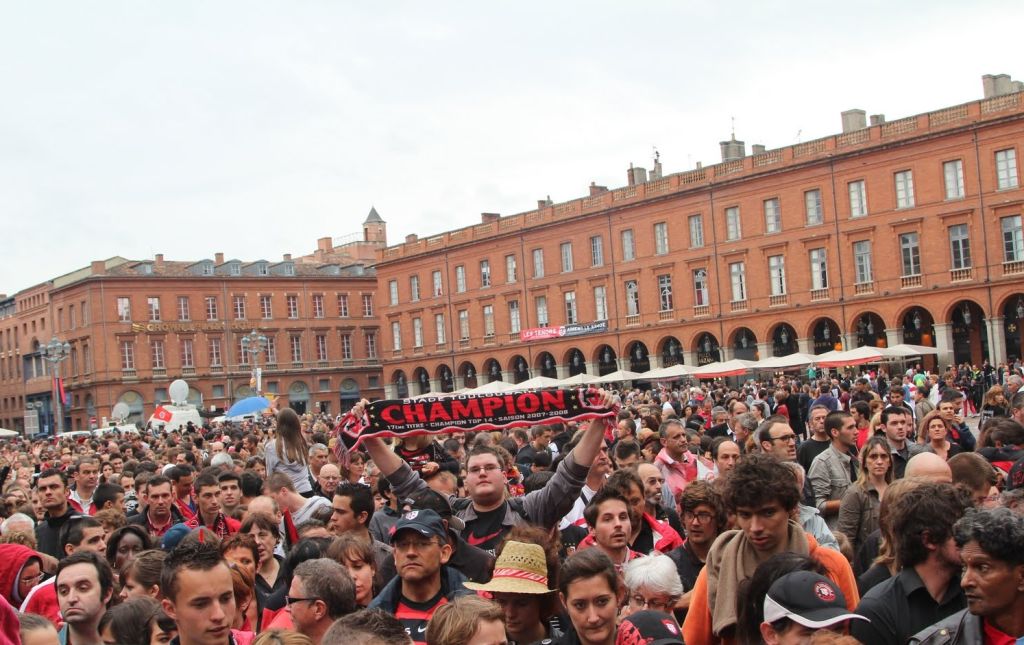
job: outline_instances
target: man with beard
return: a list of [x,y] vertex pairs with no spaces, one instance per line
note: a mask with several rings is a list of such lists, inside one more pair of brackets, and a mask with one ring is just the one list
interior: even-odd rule
[[1024,637],[1024,554],[1020,548],[1024,541],[1024,517],[1005,508],[987,510],[971,509],[954,527],[955,538],[964,566],[960,584],[967,600],[967,609],[952,615],[923,631],[911,639],[909,643],[1015,643]]
[[369,609],[382,609],[400,619],[414,643],[425,644],[427,624],[437,608],[459,596],[473,594],[462,585],[467,580],[460,572],[446,566],[452,551],[447,532],[441,517],[431,509],[408,512],[396,525],[391,538],[398,573],[371,602]]
[[662,474],[653,464],[641,463],[637,467],[637,473],[644,487],[645,507],[645,512],[660,521],[666,522],[681,536],[683,531],[677,511],[664,503],[665,480]]
[[890,407],[884,409],[881,414],[881,422],[883,426],[883,430],[890,448],[893,465],[893,479],[903,478],[909,459],[915,455],[924,451],[924,447],[913,441],[907,441],[908,435],[911,431],[910,416],[906,409],[901,407]]
[[895,538],[893,546],[901,570],[893,577],[871,588],[856,608],[856,613],[870,619],[852,624],[851,634],[861,642],[882,645],[901,645],[919,631],[965,608],[966,601],[959,579],[962,565],[953,534],[953,526],[963,513],[963,504],[952,484],[922,483],[897,499],[888,513]]

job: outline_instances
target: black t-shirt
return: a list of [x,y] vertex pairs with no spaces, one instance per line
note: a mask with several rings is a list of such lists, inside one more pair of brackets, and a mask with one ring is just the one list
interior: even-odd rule
[[805,472],[809,472],[811,464],[816,457],[827,449],[831,443],[830,441],[818,441],[814,439],[810,439],[801,443],[797,451],[797,462],[804,468]]
[[467,523],[463,535],[466,541],[471,545],[492,553],[503,537],[505,529],[502,523],[507,511],[507,503],[493,510],[482,513],[477,513],[477,518]]
[[630,546],[633,550],[645,555],[650,555],[654,550],[653,533],[649,524],[641,518],[641,528],[637,537],[633,544]]
[[425,645],[427,624],[435,611],[441,606],[447,603],[447,600],[440,591],[435,597],[425,602],[414,602],[403,596],[400,597],[394,616],[399,620],[414,643],[421,645]]

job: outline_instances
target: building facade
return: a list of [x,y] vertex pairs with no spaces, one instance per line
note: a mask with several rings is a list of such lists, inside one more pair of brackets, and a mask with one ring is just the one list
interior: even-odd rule
[[[70,346],[68,355],[56,368],[64,383],[63,429],[82,430],[107,422],[116,403],[125,403],[130,411],[129,422],[146,421],[159,403],[169,403],[168,385],[179,377],[190,383],[189,401],[207,411],[227,410],[234,401],[256,394],[255,367],[259,368],[261,392],[300,412],[320,410],[336,413],[363,397],[380,397],[383,393],[378,355],[379,324],[376,315],[376,277],[367,263],[386,242],[385,222],[372,210],[361,238],[336,244],[329,238],[320,239],[313,255],[273,262],[215,258],[186,262],[168,261],[161,254],[146,262],[112,258],[29,289],[0,303],[0,426],[29,432],[54,428],[56,390],[52,368],[44,358],[46,344],[54,337]],[[268,340],[260,352],[247,351],[242,339],[254,331]]]
[[630,168],[628,186],[611,191],[594,185],[589,196],[559,204],[541,202],[536,210],[507,217],[484,213],[479,224],[383,249],[377,268],[385,386],[390,397],[451,390],[499,379],[515,383],[537,375],[557,377],[710,362],[906,342],[937,347],[939,354],[929,367],[1020,357],[1024,314],[1024,244],[1019,159],[1024,141],[1024,95],[1017,91],[890,122],[876,116],[868,126],[861,111],[844,112],[844,133],[784,148],[744,154],[742,142],[723,142],[723,163],[665,177]]

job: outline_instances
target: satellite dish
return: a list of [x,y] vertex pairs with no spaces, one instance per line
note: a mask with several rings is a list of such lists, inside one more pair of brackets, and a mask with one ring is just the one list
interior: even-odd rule
[[181,379],[177,379],[170,384],[168,391],[172,403],[178,405],[185,403],[187,400],[189,392],[189,387],[186,381]]
[[120,423],[124,421],[130,414],[130,409],[128,405],[123,402],[119,402],[113,408],[111,416]]

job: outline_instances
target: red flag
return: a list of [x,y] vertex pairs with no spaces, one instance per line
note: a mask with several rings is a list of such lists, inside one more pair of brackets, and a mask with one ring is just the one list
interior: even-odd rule
[[157,406],[154,412],[154,418],[160,421],[166,422],[170,422],[172,420],[173,416],[171,412],[167,410],[162,406]]

